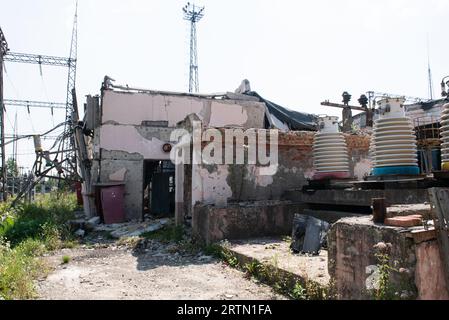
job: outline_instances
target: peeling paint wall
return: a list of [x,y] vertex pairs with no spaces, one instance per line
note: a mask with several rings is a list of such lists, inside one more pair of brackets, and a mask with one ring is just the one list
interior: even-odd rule
[[[221,207],[233,202],[268,200],[281,200],[285,192],[289,190],[302,188],[315,173],[313,166],[313,153],[312,149],[314,137],[314,132],[291,132],[287,133],[279,133],[279,163],[275,175],[261,175],[262,166],[254,165],[223,165],[215,166],[193,165],[192,190],[192,206],[198,203],[211,204]],[[362,180],[364,176],[369,174],[372,166],[368,156],[370,136],[346,135],[350,160],[350,169],[355,179]]]
[[187,115],[195,113],[199,116],[205,126],[217,127],[230,126],[240,126],[250,128],[263,128],[265,107],[263,103],[251,101],[217,100],[197,97],[165,94],[134,93],[130,93],[110,91],[105,91],[103,98],[102,121],[103,124],[110,122],[128,125],[141,125],[143,121],[168,121],[168,127],[175,127],[177,123],[183,121]]
[[[163,151],[163,145],[168,141],[169,141],[171,130],[167,128],[139,128],[135,126],[125,125],[103,125],[100,130],[100,148],[111,151],[115,150],[122,151],[129,153],[138,153],[145,159],[169,160],[170,154]],[[142,130],[148,129],[147,136],[142,134]]]
[[[96,125],[95,135],[93,141],[93,171],[94,181],[99,182],[123,181],[126,183],[125,210],[128,219],[140,219],[142,215],[143,203],[143,168],[144,160],[170,160],[170,154],[163,151],[163,145],[170,141],[170,136],[178,123],[185,120],[188,115],[195,114],[207,127],[216,127],[233,126],[245,128],[264,128],[265,104],[253,101],[220,100],[182,95],[155,93],[134,93],[109,90],[104,90],[102,98],[101,117]],[[191,192],[201,196],[201,201],[215,201],[219,203],[225,203],[231,192],[225,187],[226,167],[222,170],[211,174],[209,178],[204,171],[200,173],[202,184]],[[183,204],[181,197],[183,190],[177,193],[176,205],[180,211]],[[178,174],[176,179],[179,185],[184,185],[182,174]]]

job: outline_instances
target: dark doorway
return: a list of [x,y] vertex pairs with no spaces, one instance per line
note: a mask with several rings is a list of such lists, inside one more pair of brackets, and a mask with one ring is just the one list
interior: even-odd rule
[[171,161],[145,161],[144,164],[144,210],[144,214],[148,214],[154,217],[170,217],[174,215],[175,211],[175,167]]

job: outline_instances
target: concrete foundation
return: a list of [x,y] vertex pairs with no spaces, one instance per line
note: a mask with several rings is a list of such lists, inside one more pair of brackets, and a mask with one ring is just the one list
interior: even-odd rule
[[396,204],[409,204],[424,203],[429,201],[428,193],[427,189],[398,189],[376,190],[343,190],[336,189],[332,190],[316,190],[312,192],[304,192],[301,190],[290,190],[285,192],[283,199],[311,204],[358,206],[371,206],[373,198],[385,198],[387,203],[391,205]]
[[300,206],[287,201],[265,201],[259,202],[232,204],[222,208],[211,205],[198,205],[194,208],[192,220],[193,232],[196,237],[207,244],[226,239],[232,240],[284,235],[290,235],[292,230],[292,225],[294,214],[300,210]]
[[[343,218],[333,225],[328,235],[328,263],[329,273],[335,284],[340,299],[369,299],[373,297],[366,284],[370,279],[375,278],[379,262],[375,255],[374,246],[380,242],[391,243],[390,264],[400,272],[392,272],[391,283],[401,296],[409,298],[428,299],[449,299],[436,240],[432,237],[417,237],[416,228],[413,234],[411,229],[392,227],[387,227],[383,225],[374,224],[368,216],[362,218]],[[424,229],[421,233],[429,234]]]

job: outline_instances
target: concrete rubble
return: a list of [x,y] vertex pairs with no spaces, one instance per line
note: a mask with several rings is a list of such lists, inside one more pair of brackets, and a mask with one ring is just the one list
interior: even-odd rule
[[167,218],[165,219],[161,219],[154,221],[148,221],[140,223],[129,223],[106,225],[98,225],[92,230],[96,232],[102,231],[105,232],[109,232],[112,237],[116,239],[125,238],[138,237],[145,233],[149,232],[153,232],[161,229],[171,221]]

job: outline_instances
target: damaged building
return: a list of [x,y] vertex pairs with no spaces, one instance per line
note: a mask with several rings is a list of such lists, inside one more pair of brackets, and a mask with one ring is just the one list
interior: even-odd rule
[[[429,188],[447,185],[447,178],[429,177],[422,173],[435,169],[427,162],[423,168],[424,156],[418,152],[440,147],[439,133],[442,103],[408,105],[405,114],[401,98],[383,98],[379,108],[381,122],[376,114],[374,130],[355,130],[351,133],[341,133],[338,127],[338,117],[320,117],[290,110],[268,100],[250,89],[247,80],[234,92],[210,94],[195,94],[148,90],[117,86],[105,80],[100,97],[87,96],[84,128],[89,132],[90,167],[91,181],[84,181],[84,198],[96,203],[88,211],[90,216],[98,215],[108,224],[107,216],[114,216],[113,222],[142,221],[146,218],[173,218],[176,224],[190,226],[194,237],[207,244],[225,240],[235,241],[292,235],[292,251],[301,252],[308,246],[316,254],[325,243],[328,250],[317,257],[329,265],[326,273],[333,278],[341,297],[367,298],[366,281],[377,277],[375,246],[385,240],[403,246],[393,254],[411,271],[407,280],[420,297],[446,297],[444,285],[433,293],[427,284],[440,283],[444,273],[436,241],[438,233],[423,224],[425,210],[427,219],[431,219]],[[428,276],[429,265],[422,257],[429,257],[438,264],[438,271]],[[306,226],[298,227],[298,221],[308,221]],[[371,273],[365,275],[365,267],[370,267]],[[395,214],[390,214],[393,208],[399,208]],[[385,175],[385,170],[395,171]]]
[[[125,221],[142,220],[146,213],[155,216],[176,217],[178,223],[186,222],[191,223],[198,236],[208,241],[242,237],[289,233],[293,216],[298,209],[297,203],[286,198],[288,190],[302,188],[314,174],[312,148],[316,125],[316,116],[289,110],[263,98],[257,93],[250,90],[249,85],[241,86],[237,91],[210,95],[154,91],[117,86],[105,83],[100,97],[88,97],[86,108],[86,126],[93,129],[92,150],[92,185],[100,188],[117,185],[124,187],[123,212]],[[169,157],[178,141],[173,141],[172,134],[175,130],[183,129],[191,132],[193,121],[200,122],[203,129],[214,129],[223,133],[228,129],[257,130],[257,137],[267,135],[274,130],[277,137],[278,158],[274,171],[263,175],[264,165],[247,161],[241,164],[232,163],[220,164],[195,163],[174,165]],[[369,136],[346,135],[351,156],[350,163],[351,174],[360,180],[369,173],[370,165],[368,157]],[[230,147],[236,149],[238,140],[223,138],[222,150]],[[97,205],[98,215],[102,215],[102,207]],[[202,143],[202,151],[208,144]],[[193,140],[186,143],[192,147]],[[191,151],[188,158],[194,157]],[[267,145],[273,142],[268,140]]]

